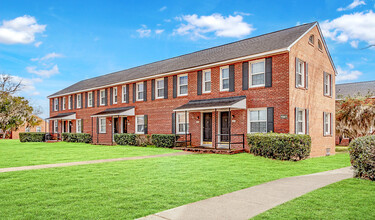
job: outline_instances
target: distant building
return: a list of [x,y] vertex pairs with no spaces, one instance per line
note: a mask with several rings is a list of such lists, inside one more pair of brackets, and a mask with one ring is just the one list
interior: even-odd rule
[[361,96],[365,96],[372,93],[371,98],[375,98],[375,81],[367,81],[365,82],[347,83],[341,84],[337,84],[336,87],[336,100],[339,100],[344,98],[350,95],[351,96],[357,96],[357,95]]
[[48,128],[48,123],[44,120],[36,116],[41,122],[40,124],[33,127],[28,127],[26,124],[21,127],[16,131],[11,131],[10,138],[11,139],[19,139],[19,133],[26,132],[46,132],[46,128]]

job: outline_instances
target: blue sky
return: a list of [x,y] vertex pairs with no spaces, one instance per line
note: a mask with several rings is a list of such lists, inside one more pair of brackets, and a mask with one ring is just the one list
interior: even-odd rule
[[47,96],[76,82],[88,78],[207,48],[308,22],[318,21],[321,25],[334,62],[339,72],[338,83],[375,80],[375,48],[361,49],[375,42],[375,0],[282,1],[177,1],[61,1],[0,0],[0,73],[10,74],[23,79],[25,90],[21,93],[32,101],[33,105],[43,107],[43,118],[48,116]]

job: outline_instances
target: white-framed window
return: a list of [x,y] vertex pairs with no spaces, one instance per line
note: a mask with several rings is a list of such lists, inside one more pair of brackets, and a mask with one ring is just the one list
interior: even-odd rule
[[297,59],[296,70],[296,83],[297,87],[303,87],[301,88],[305,87],[305,62],[301,61],[303,60]]
[[104,88],[103,90],[100,90],[100,105],[105,105],[106,96]]
[[179,75],[178,78],[178,96],[183,96],[188,94],[188,74],[183,74],[185,75]]
[[113,90],[113,104],[117,104],[117,98],[118,94],[117,87],[114,87]]
[[68,109],[72,109],[72,97],[70,96],[68,96]]
[[93,92],[89,92],[88,95],[88,107],[92,107],[93,105]]
[[65,110],[66,108],[66,97],[63,97],[62,102],[62,110]]
[[250,71],[249,79],[249,83],[250,87],[264,86],[265,84],[265,61],[263,58],[262,60],[252,61],[254,62],[249,62],[249,73]]
[[328,73],[325,73],[324,71],[324,95],[328,96],[332,96],[331,91],[332,91],[331,87],[332,83],[332,75]]
[[137,115],[136,118],[136,133],[139,134],[144,134],[145,123],[143,122],[145,122],[144,119],[144,115]]
[[76,129],[76,133],[82,133],[82,120],[81,119],[77,119]]
[[53,130],[54,128],[54,133],[58,133],[58,120],[54,120],[54,124],[53,122],[54,126],[54,127]]
[[137,83],[136,86],[136,96],[137,94],[136,100],[139,101],[143,101],[144,99],[144,84],[142,81],[141,83]]
[[327,136],[332,135],[332,113],[328,113],[324,112],[323,117],[324,115],[324,135]]
[[322,42],[318,39],[318,48],[321,50],[323,50]]
[[220,91],[229,91],[229,66],[225,66],[220,68]]
[[58,104],[58,98],[55,98],[54,101],[54,111],[58,111],[58,106],[59,102]]
[[309,39],[309,43],[313,45],[314,45],[314,35],[312,35],[314,34],[310,35]]
[[25,132],[30,132],[30,127],[27,126],[25,129]]
[[77,94],[77,104],[76,102],[77,108],[82,108],[82,104],[81,106],[82,102],[82,95],[81,94]]
[[41,126],[37,126],[36,128],[36,132],[41,132]]
[[299,134],[306,134],[306,110],[304,109],[297,109],[296,112],[296,129],[297,129],[296,133]]
[[211,92],[211,70],[209,69],[210,70],[205,70],[204,69],[203,74],[202,78],[203,76],[202,82],[203,80],[203,93],[207,93]]
[[157,79],[156,82],[155,90],[156,98],[164,98],[164,80],[163,78],[161,79]]
[[106,119],[105,117],[103,118],[99,118],[99,133],[106,133]]
[[267,131],[267,109],[265,108],[261,108],[263,109],[249,109],[248,112],[248,133],[266,133]]
[[123,87],[122,85],[122,103],[126,103],[127,101],[127,88],[125,84]]
[[[184,134],[185,132],[185,127],[187,128],[186,133],[189,133],[189,113],[185,114],[185,112],[180,112],[176,114],[176,123],[177,133],[180,134]],[[186,118],[186,122],[184,117],[187,116]]]

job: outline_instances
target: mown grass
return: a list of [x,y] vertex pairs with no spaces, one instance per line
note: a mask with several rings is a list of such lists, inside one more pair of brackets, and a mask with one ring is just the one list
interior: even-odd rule
[[253,219],[375,219],[375,183],[368,180],[354,179],[347,179],[314,191],[291,201],[283,204],[257,216]]
[[107,146],[95,145],[80,143],[69,143],[65,142],[49,143],[22,143],[17,140],[0,140],[0,168],[33,165],[45,164],[80,161],[102,159],[106,159],[137,156],[152,155],[176,152],[175,150],[162,148],[148,147],[120,146]]
[[303,161],[296,162],[272,160],[244,153],[233,155],[226,155],[200,154],[117,162],[38,170],[0,173],[0,219],[133,219],[211,197],[220,195],[284,177],[301,175],[350,166],[348,154],[341,154],[334,156],[308,159]]

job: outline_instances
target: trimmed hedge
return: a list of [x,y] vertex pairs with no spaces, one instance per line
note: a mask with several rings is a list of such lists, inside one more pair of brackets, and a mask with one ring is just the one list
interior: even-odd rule
[[84,143],[90,143],[92,142],[92,138],[91,134],[83,133],[62,133],[62,140],[66,142]]
[[45,138],[46,134],[45,132],[22,132],[18,134],[20,135],[19,136],[20,142],[45,142]]
[[354,139],[349,146],[350,160],[355,172],[355,176],[359,178],[375,181],[375,135],[370,135],[372,136],[367,136]]
[[137,140],[139,139],[137,134],[124,133],[122,134],[115,134],[114,136],[114,140],[117,144],[122,145],[131,145],[136,146],[137,144]]
[[291,160],[298,161],[306,158],[310,155],[311,149],[311,136],[307,135],[287,134],[283,133],[258,133],[254,134],[248,134],[247,137],[248,144],[250,147],[250,153],[256,155],[274,159],[283,160]]
[[170,148],[174,147],[175,143],[175,135],[173,134],[152,134],[151,139],[152,139],[152,143],[157,147]]

